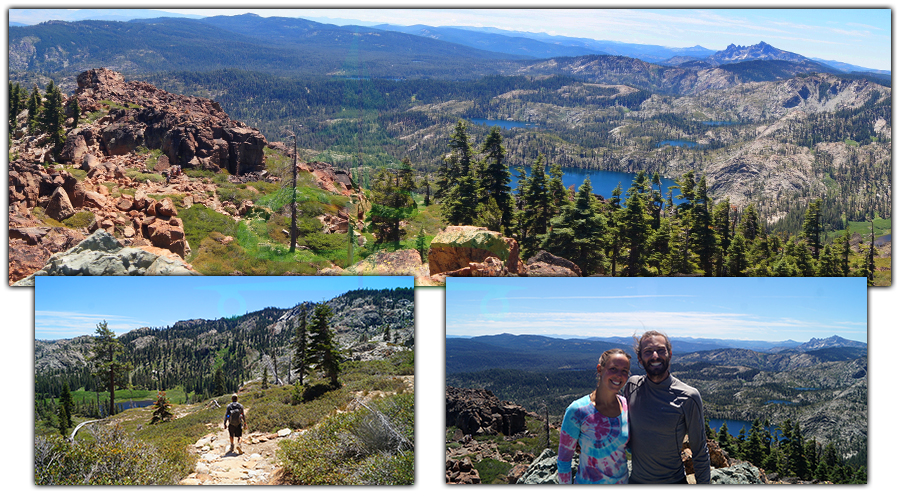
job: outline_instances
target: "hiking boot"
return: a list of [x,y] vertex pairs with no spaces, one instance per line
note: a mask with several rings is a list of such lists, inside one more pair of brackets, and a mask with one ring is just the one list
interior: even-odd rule
[[234,451],[234,444],[232,443],[229,448],[228,453],[230,453]]
[[237,445],[237,452],[238,454],[242,454],[243,453],[242,450],[241,445],[239,442]]

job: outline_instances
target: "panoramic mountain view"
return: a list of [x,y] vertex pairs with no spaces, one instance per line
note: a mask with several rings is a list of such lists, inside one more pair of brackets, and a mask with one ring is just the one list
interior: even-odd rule
[[[9,283],[32,285],[36,276],[70,274],[285,275],[413,275],[419,285],[443,285],[450,276],[864,276],[874,287],[891,285],[891,129],[890,10],[644,10],[267,10],[97,10],[9,9]],[[709,35],[708,25],[732,27],[732,38]],[[116,240],[100,246],[94,239],[101,228]],[[561,27],[583,25],[593,31],[562,34]],[[122,251],[141,258],[121,259]]]
[[[44,277],[36,279],[34,358],[34,483],[38,485],[131,485],[138,484],[229,485],[405,485],[414,481],[414,355],[415,341],[413,281],[410,277],[360,277],[344,278],[166,277],[142,279],[142,290],[173,302],[164,312],[150,310],[118,292],[135,279],[124,277]],[[94,289],[94,293],[73,297],[73,290]]]
[[[670,375],[699,391],[703,407],[705,433],[711,461],[712,484],[866,483],[868,462],[868,347],[865,279],[859,278],[769,278],[760,282],[738,279],[698,280],[682,278],[603,280],[540,279],[530,280],[451,278],[447,282],[446,375],[446,425],[447,483],[483,483],[522,484],[557,482],[557,456],[563,417],[571,403],[598,387],[598,357],[610,348],[630,353],[630,376],[649,374],[635,354],[635,338],[650,330],[665,333],[671,342]],[[689,450],[682,457],[688,481],[694,481]]]

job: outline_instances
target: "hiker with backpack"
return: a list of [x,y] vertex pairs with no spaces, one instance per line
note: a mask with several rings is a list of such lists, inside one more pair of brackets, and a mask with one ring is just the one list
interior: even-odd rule
[[235,394],[232,395],[232,402],[227,405],[223,427],[229,429],[230,445],[229,453],[235,450],[234,438],[237,437],[237,450],[238,454],[242,454],[241,441],[242,433],[242,429],[247,427],[243,406],[237,402],[238,396]]

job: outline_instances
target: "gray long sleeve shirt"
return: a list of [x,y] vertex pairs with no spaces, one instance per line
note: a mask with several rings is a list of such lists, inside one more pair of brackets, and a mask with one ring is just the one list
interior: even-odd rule
[[696,483],[710,483],[710,460],[706,440],[702,401],[699,392],[694,388],[669,375],[666,379],[659,383],[652,382],[643,375],[630,377],[623,390],[629,406],[630,444],[632,455],[632,466],[631,481],[638,483],[675,483],[681,481],[685,475],[680,453],[684,436],[688,436],[692,453]]

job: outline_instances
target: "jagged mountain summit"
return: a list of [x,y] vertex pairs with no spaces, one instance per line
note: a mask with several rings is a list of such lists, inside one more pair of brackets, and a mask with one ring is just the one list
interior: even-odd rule
[[801,55],[779,49],[761,41],[760,43],[749,46],[743,46],[731,44],[724,50],[718,52],[704,59],[706,61],[719,65],[751,60],[780,60],[796,62],[802,62],[809,61],[809,59]]
[[867,344],[863,342],[849,340],[836,335],[826,338],[813,338],[809,341],[798,346],[796,349],[803,351],[809,351],[833,347],[844,347],[867,348]]

